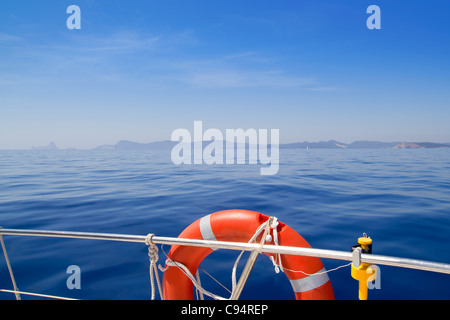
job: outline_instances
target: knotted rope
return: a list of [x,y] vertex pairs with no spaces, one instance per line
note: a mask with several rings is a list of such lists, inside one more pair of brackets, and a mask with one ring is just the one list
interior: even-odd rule
[[145,242],[147,246],[148,244],[148,255],[150,259],[150,265],[149,270],[151,286],[151,299],[154,300],[155,298],[155,291],[154,278],[156,278],[156,280],[158,287],[160,297],[163,299],[162,291],[161,286],[160,280],[158,274],[157,262],[159,258],[158,249],[158,247],[153,243],[152,239],[154,235],[155,234],[148,234],[146,237]]

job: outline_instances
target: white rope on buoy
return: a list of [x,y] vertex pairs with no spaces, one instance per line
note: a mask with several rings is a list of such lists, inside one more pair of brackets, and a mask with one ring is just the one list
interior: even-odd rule
[[[170,267],[175,266],[187,276],[191,281],[198,292],[199,292],[200,296],[205,295],[209,296],[216,300],[228,300],[228,299],[217,295],[210,292],[204,289],[201,285],[198,270],[195,276],[190,272],[188,268],[181,263],[174,261],[168,257],[166,253],[163,251],[166,256],[166,267],[164,268],[159,265],[159,269],[164,272]],[[276,240],[276,244],[278,244],[278,237],[276,229],[278,225],[277,218],[271,216],[267,221],[261,224],[257,229],[252,237],[248,242],[249,243],[255,242],[256,238],[263,232],[260,243],[261,249],[266,241],[270,242],[272,240],[272,236],[270,234],[270,229],[274,229],[274,236]],[[239,255],[234,264],[232,271],[232,284],[231,297],[236,289],[236,272],[238,264],[242,256],[245,251],[242,251]],[[279,265],[278,265],[273,261],[276,271],[279,268],[284,269]],[[216,281],[212,276],[206,273]],[[259,249],[258,252],[262,252]],[[281,264],[281,258],[280,261]]]

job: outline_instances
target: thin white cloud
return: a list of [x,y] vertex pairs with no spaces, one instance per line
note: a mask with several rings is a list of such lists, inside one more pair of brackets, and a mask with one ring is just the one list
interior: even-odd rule
[[57,51],[64,51],[71,52],[75,54],[82,52],[85,53],[107,53],[109,52],[118,54],[154,48],[160,39],[159,36],[139,34],[135,32],[119,32],[104,36],[82,36],[70,38],[69,37],[66,43],[62,44],[62,42],[37,45],[35,49],[44,49],[48,52]]
[[238,62],[256,64],[262,64],[274,62],[274,59],[270,57],[264,56],[254,51],[245,51],[241,52],[237,52],[229,54],[225,54],[223,57],[224,60]]
[[[175,33],[163,35],[158,35],[128,30],[103,36],[83,35],[70,36],[67,42],[57,41],[44,44],[33,44],[23,39],[19,43],[25,50],[20,51],[24,61],[30,65],[31,71],[25,76],[21,67],[21,77],[0,77],[0,84],[7,85],[20,84],[35,78],[43,80],[69,74],[74,70],[80,79],[95,79],[100,82],[123,81],[137,78],[142,82],[173,85],[182,84],[200,88],[301,88],[314,91],[333,91],[337,89],[320,83],[313,77],[293,73],[279,66],[276,60],[251,50],[213,56],[200,54],[195,57],[183,55],[183,47],[197,44],[193,30],[185,30]],[[0,33],[0,41],[15,41],[21,38]],[[39,67],[31,67],[39,60]],[[131,55],[135,60],[128,59]],[[124,61],[121,57],[128,57]]]
[[255,52],[251,51],[243,51],[245,52],[241,52],[225,55],[224,58],[227,59],[231,59],[229,60],[251,57],[255,56]]
[[315,87],[310,87],[306,89],[310,91],[325,92],[336,92],[343,91],[344,89],[339,87],[331,86],[319,86]]
[[23,39],[17,36],[12,35],[3,33],[0,33],[0,43],[12,42],[13,41],[19,41]]
[[[127,67],[122,65],[123,57],[134,55],[141,57],[141,61],[153,50],[157,49],[160,36],[129,31],[124,31],[103,36],[83,35],[68,36],[66,41],[56,40],[49,40],[45,43],[34,43],[29,39],[16,37],[0,33],[0,43],[9,51],[4,59],[0,61],[0,68],[4,69],[0,77],[0,85],[15,85],[38,82],[43,83],[56,81],[61,82],[71,81],[76,78],[94,80],[103,82],[117,81],[123,78],[124,72],[127,73]],[[134,69],[129,71],[133,74]],[[6,40],[10,43],[5,44]]]
[[236,70],[226,70],[194,71],[187,80],[189,84],[199,87],[220,88],[267,87],[303,87],[303,86],[316,84],[316,80],[312,78],[304,77],[291,76],[279,71],[260,71]]

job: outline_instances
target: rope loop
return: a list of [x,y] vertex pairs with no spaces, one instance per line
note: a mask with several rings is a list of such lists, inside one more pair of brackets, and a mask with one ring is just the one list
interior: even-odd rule
[[150,233],[146,236],[145,243],[148,247],[148,255],[150,259],[150,264],[149,271],[151,286],[151,299],[154,300],[155,298],[155,291],[154,278],[156,278],[156,280],[159,292],[161,299],[163,298],[161,285],[158,273],[157,262],[159,258],[159,252],[158,248],[154,242],[153,243],[152,239],[154,235]]
[[159,251],[157,246],[153,243],[152,239],[154,235],[155,234],[149,234],[146,236],[145,243],[149,246],[148,249],[148,256],[150,257],[150,261],[155,264],[158,261],[159,257]]

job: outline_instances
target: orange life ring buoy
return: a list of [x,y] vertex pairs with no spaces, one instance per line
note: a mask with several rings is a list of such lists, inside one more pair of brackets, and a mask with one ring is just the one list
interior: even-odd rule
[[[178,237],[182,238],[241,242],[248,242],[255,233],[256,229],[270,218],[260,213],[246,210],[226,210],[213,213],[197,220],[185,229]],[[281,264],[291,284],[297,300],[329,300],[334,299],[333,289],[327,273],[320,259],[316,257],[312,257],[281,254]],[[176,266],[168,266],[163,276],[163,295],[165,300],[193,300],[193,285],[190,279]],[[203,259],[215,250],[207,247],[200,247],[173,245],[168,255],[171,260],[183,264],[194,275]],[[307,241],[290,227],[280,222],[277,227],[278,244],[286,246],[310,247]],[[277,259],[275,254],[264,253],[268,255]],[[308,276],[301,272],[293,272],[299,270],[305,272]],[[274,244],[273,240],[265,243]]]

